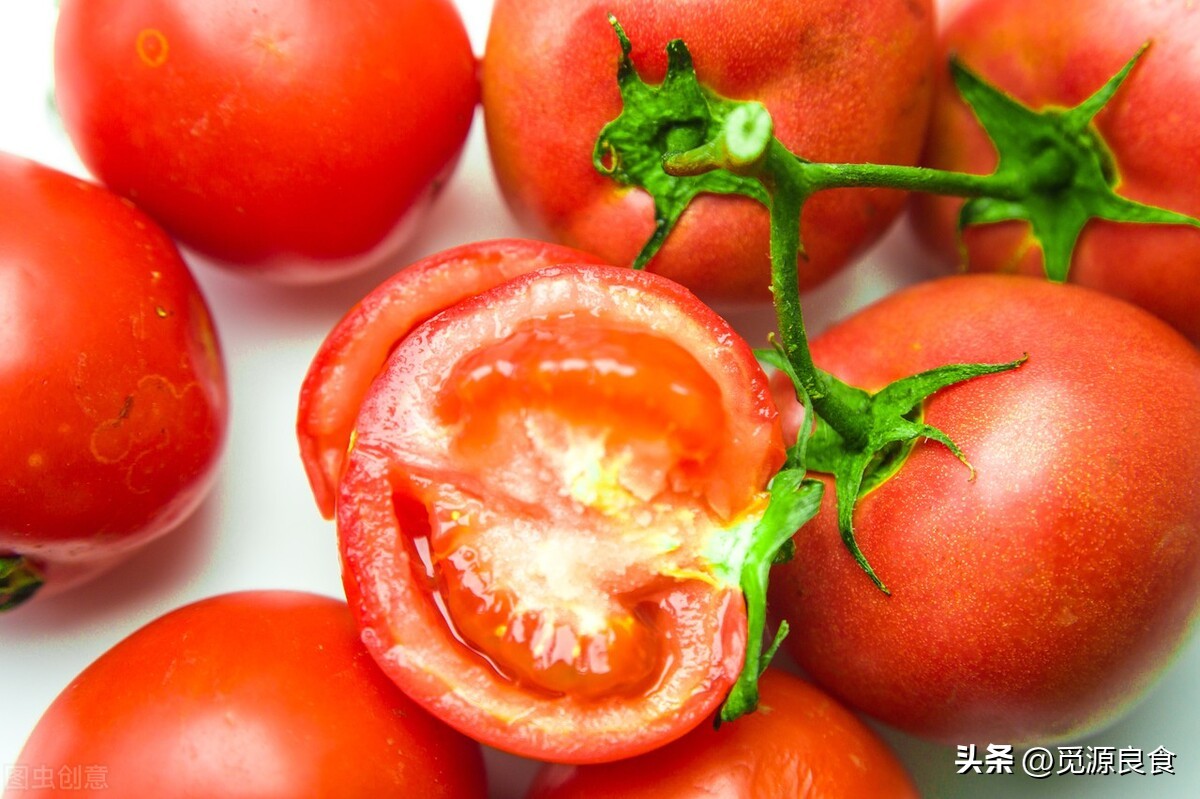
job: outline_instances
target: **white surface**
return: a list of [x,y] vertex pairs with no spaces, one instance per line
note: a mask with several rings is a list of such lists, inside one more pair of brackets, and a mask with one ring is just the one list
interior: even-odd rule
[[[341,596],[333,525],[320,518],[310,498],[298,456],[293,427],[298,388],[310,360],[328,330],[352,304],[386,276],[378,272],[333,287],[291,289],[253,283],[196,263],[194,269],[214,312],[224,348],[232,395],[230,436],[218,485],[196,516],[101,579],[70,594],[40,601],[0,618],[0,668],[5,696],[0,718],[0,770],[12,763],[44,708],[79,671],[118,640],[169,609],[206,596],[237,589],[294,588]],[[1162,746],[1176,754],[1176,776],[1057,776],[1037,781],[1021,774],[957,776],[954,751],[888,733],[928,796],[983,797],[1191,797],[1200,795],[1200,721],[1194,711],[1200,702],[1200,646],[1193,642],[1147,701],[1121,724],[1080,745],[1141,748],[1145,753]],[[53,0],[0,0],[0,148],[79,174],[84,174],[51,111],[51,49],[54,15]],[[460,167],[407,253],[408,260],[463,242],[521,233],[505,209],[494,186],[483,139],[482,120],[477,118]],[[900,230],[868,259],[810,297],[806,304],[814,329],[898,284],[921,276],[911,247]],[[489,751],[493,798],[519,798],[534,765]],[[477,52],[482,52],[492,0],[458,0]],[[762,331],[764,309],[729,314],[744,330]]]

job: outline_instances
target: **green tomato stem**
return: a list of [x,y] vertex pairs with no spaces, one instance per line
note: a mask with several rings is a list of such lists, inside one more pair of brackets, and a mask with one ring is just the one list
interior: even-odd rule
[[806,181],[817,190],[840,188],[885,188],[962,197],[986,197],[1003,200],[1016,200],[1024,196],[1020,186],[1009,177],[994,174],[980,175],[944,171],[921,167],[873,164],[833,164],[801,162]]

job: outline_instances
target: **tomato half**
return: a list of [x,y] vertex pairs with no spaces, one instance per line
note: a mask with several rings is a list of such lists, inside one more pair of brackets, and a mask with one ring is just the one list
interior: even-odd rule
[[[942,54],[954,53],[973,70],[1030,106],[1074,107],[1097,90],[1149,41],[1151,46],[1095,123],[1110,148],[1119,181],[1117,191],[1125,197],[1200,216],[1200,185],[1193,177],[1200,169],[1200,58],[1193,43],[1200,37],[1200,8],[1188,3],[1125,2],[1121,0],[1065,0],[1051,4],[1034,0],[971,0],[957,5],[942,34]],[[1200,335],[1200,230],[1178,226],[1116,224],[1096,219],[1085,228],[1076,249],[1070,280],[1132,301],[1168,321],[1196,343]],[[936,168],[985,173],[996,166],[996,153],[942,70],[925,161]],[[1014,222],[968,228],[964,240],[970,270],[1039,274],[1043,260],[1026,224]],[[947,261],[957,263],[962,253],[954,234],[960,200],[922,196],[916,202],[916,226],[923,240]]]
[[[946,278],[897,293],[829,330],[812,342],[816,363],[852,384],[874,391],[901,377],[951,363],[1004,362],[1028,353],[1028,361],[1015,371],[970,380],[935,394],[924,406],[924,420],[956,441],[974,468],[974,475],[940,443],[920,442],[898,473],[861,499],[855,518],[858,544],[892,594],[881,594],[856,564],[840,541],[830,489],[819,516],[795,536],[796,557],[773,573],[772,607],[792,624],[786,644],[813,680],[850,705],[907,731],[951,743],[1041,743],[1074,738],[1111,722],[1136,703],[1167,665],[1195,623],[1200,597],[1200,353],[1170,327],[1132,305],[1084,288],[1017,276],[974,275]],[[802,413],[784,385],[776,385],[787,429],[795,430]]]
[[[21,561],[44,578],[47,592],[62,589],[95,575],[145,543],[174,527],[200,503],[214,478],[227,424],[228,410],[222,358],[206,302],[171,240],[151,219],[106,189],[23,159],[0,154],[0,408],[0,559]],[[8,593],[0,578],[0,596]]]
[[188,247],[237,269],[289,281],[326,281],[375,265],[395,255],[423,210],[452,171],[469,129],[478,97],[476,62],[463,24],[451,0],[341,0],[261,0],[251,3],[222,0],[65,0],[61,5],[55,45],[56,98],[68,133],[87,168],[111,189],[136,201]]
[[435,253],[397,272],[356,304],[330,332],[314,359],[301,388],[297,425],[301,453],[312,490],[322,513],[332,519],[336,492],[360,404],[375,376],[382,370],[392,349],[421,322],[459,301],[521,274],[549,265],[565,263],[597,263],[593,256],[570,248],[523,239],[505,239],[467,244]]
[[747,612],[735,577],[731,582],[710,561],[719,538],[756,521],[765,508],[767,482],[783,460],[782,438],[764,375],[741,337],[690,293],[666,279],[618,266],[573,265],[538,269],[466,300],[427,321],[399,343],[362,402],[338,497],[337,514],[346,590],[372,654],[407,693],[436,715],[484,742],[520,755],[558,761],[602,761],[641,753],[681,735],[712,713],[742,668]]
[[[724,97],[762,101],[774,117],[775,134],[788,148],[807,159],[840,162],[916,163],[928,120],[935,34],[931,0],[878,0],[868,4],[839,0],[774,0],[752,7],[738,0],[699,2],[684,0],[498,0],[495,5],[481,71],[484,118],[497,181],[513,211],[536,233],[597,254],[610,263],[628,265],[654,231],[653,202],[645,192],[629,190],[595,171],[592,148],[603,126],[618,115],[622,106],[616,77],[621,48],[607,20],[611,12],[631,37],[633,63],[647,80],[661,81],[666,71],[665,45],[674,38],[686,40],[701,83]],[[767,300],[770,286],[768,215],[753,199],[705,194],[691,204],[648,268],[684,284],[709,301]],[[878,237],[899,212],[904,196],[896,192],[850,190],[817,194],[806,206],[801,223],[808,257],[800,266],[801,285],[810,288],[833,273]]]
[[903,765],[879,737],[850,712],[804,680],[770,668],[760,681],[761,697],[758,711],[719,728],[704,723],[676,742],[637,758],[616,763],[583,766],[547,765],[538,772],[527,799],[712,799],[779,799],[783,797],[810,797],[814,799],[905,799],[919,795]]
[[[154,797],[161,799],[322,799],[396,796],[483,799],[487,794],[480,746],[430,717],[400,692],[377,667],[359,641],[353,620],[343,601],[285,590],[228,594],[199,601],[157,619],[121,641],[81,673],[50,706],[25,745],[13,772],[26,777],[24,789],[11,781],[4,798],[93,796]],[[49,787],[34,774],[49,771]]]

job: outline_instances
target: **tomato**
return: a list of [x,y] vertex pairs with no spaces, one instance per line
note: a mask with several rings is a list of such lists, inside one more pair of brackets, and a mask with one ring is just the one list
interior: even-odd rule
[[[1084,288],[1017,276],[975,275],[946,278],[897,293],[827,331],[812,343],[816,363],[854,385],[873,391],[903,376],[950,363],[1001,362],[1029,353],[1028,361],[1017,370],[967,381],[935,394],[925,405],[924,420],[956,441],[974,468],[974,474],[939,443],[920,442],[897,474],[861,499],[854,518],[858,544],[892,593],[886,597],[864,575],[840,541],[830,489],[819,516],[795,536],[796,558],[773,573],[773,607],[792,624],[786,645],[817,683],[851,706],[909,732],[951,743],[1024,743],[1066,740],[1096,730],[1132,707],[1164,669],[1195,621],[1200,598],[1200,353],[1168,326],[1132,305]],[[778,383],[786,430],[795,430],[803,413]]]
[[804,680],[770,668],[761,681],[761,703],[758,711],[719,728],[705,723],[672,744],[634,759],[610,764],[578,766],[548,765],[539,770],[527,799],[709,799],[777,799],[781,797],[886,797],[893,799],[919,796],[902,764],[879,737],[851,713]]
[[482,799],[487,794],[480,746],[436,721],[410,701],[378,669],[359,641],[352,617],[342,601],[288,590],[230,593],[202,600],[164,615],[124,639],[82,672],[55,700],[38,723],[17,761],[20,766],[52,770],[54,788],[10,786],[4,798],[78,796],[269,798],[398,796]]
[[429,711],[477,739],[513,753],[553,761],[602,761],[638,754],[679,736],[710,715],[742,668],[746,644],[746,607],[737,581],[718,569],[714,552],[727,537],[754,527],[766,504],[766,483],[783,462],[782,438],[764,374],[741,338],[693,295],[665,278],[620,267],[582,264],[544,267],[455,304],[400,341],[361,402],[336,504],[345,588],[369,649],[397,683]]
[[464,244],[429,256],[396,273],[363,298],[329,333],[311,364],[301,389],[297,425],[301,454],[318,505],[325,516],[332,518],[337,487],[352,435],[358,408],[372,381],[382,369],[391,350],[419,324],[449,306],[525,272],[558,263],[596,263],[594,256],[565,247],[522,239],[507,239]]
[[[620,186],[594,169],[591,150],[602,127],[622,110],[616,75],[621,50],[606,17],[612,12],[632,39],[634,64],[647,80],[660,81],[666,73],[666,42],[682,37],[690,48],[700,81],[722,96],[763,101],[774,117],[775,133],[790,150],[815,161],[915,163],[923,140],[931,94],[934,16],[930,0],[889,0],[867,4],[838,0],[799,3],[775,0],[752,10],[735,0],[717,2],[497,0],[482,65],[482,94],[487,136],[499,186],[512,209],[531,229],[619,264],[629,264],[655,228],[650,196]],[[648,268],[684,284],[709,301],[765,300],[770,282],[767,212],[754,201],[742,197],[703,195],[693,202]],[[903,196],[895,192],[856,190],[820,193],[807,204],[802,227],[809,258],[800,265],[801,284],[809,288],[829,276],[876,239],[899,211]]]
[[[1051,4],[1024,0],[975,0],[961,3],[944,27],[941,46],[944,55],[953,52],[969,67],[1031,107],[1074,106],[1096,91],[1148,42],[1153,43],[1096,123],[1111,150],[1119,180],[1117,191],[1125,197],[1200,216],[1200,188],[1192,177],[1200,168],[1200,58],[1193,44],[1200,35],[1200,9],[1185,3],[1122,2],[1118,0],[1067,0]],[[1185,227],[1119,224],[1096,220],[1085,229],[1076,250],[1070,280],[1134,302],[1170,322],[1195,342],[1200,334],[1200,230]],[[946,74],[941,74],[925,162],[932,167],[979,173],[989,172],[996,164],[995,152],[963,103],[956,96]],[[968,229],[965,240],[968,267],[974,270],[1039,274],[1043,261],[1026,224],[1014,222]],[[955,231],[960,200],[922,196],[916,205],[915,224],[923,240],[948,261],[960,260]]]
[[[0,402],[6,419],[0,441],[0,557],[40,575],[50,592],[66,588],[99,573],[140,546],[175,527],[204,497],[216,472],[228,419],[225,379],[218,342],[204,298],[170,238],[134,206],[102,188],[24,159],[0,154]],[[6,584],[0,578],[0,603],[13,599]]]
[[451,173],[470,126],[478,96],[476,62],[461,19],[450,0],[350,0],[333,4],[316,0],[219,1],[199,4],[188,0],[65,0],[61,8],[55,47],[56,98],[68,133],[87,167],[110,188],[133,199],[190,249],[240,270],[288,281],[329,281],[394,257],[426,206]]

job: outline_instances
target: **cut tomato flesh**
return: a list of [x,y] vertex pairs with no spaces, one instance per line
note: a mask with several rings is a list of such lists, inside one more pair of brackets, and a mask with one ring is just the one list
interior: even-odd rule
[[655,626],[657,602],[681,579],[716,580],[698,554],[721,523],[703,497],[703,469],[724,440],[725,414],[718,385],[690,353],[669,339],[645,332],[596,325],[585,317],[567,316],[527,323],[507,338],[463,356],[442,386],[436,411],[452,436],[451,448],[460,467],[480,476],[481,497],[441,484],[424,497],[431,516],[431,564],[447,615],[461,637],[509,677],[541,690],[588,696],[643,691],[662,670],[661,636]]
[[405,690],[444,720],[499,748],[542,759],[580,761],[630,756],[678,736],[712,712],[736,677],[744,657],[746,621],[736,575],[709,560],[731,528],[752,525],[764,509],[766,483],[783,460],[782,436],[765,380],[748,347],[694,297],[660,277],[613,267],[576,266],[545,269],[521,276],[435,316],[400,342],[363,402],[337,505],[346,591],[361,620],[368,649]]

